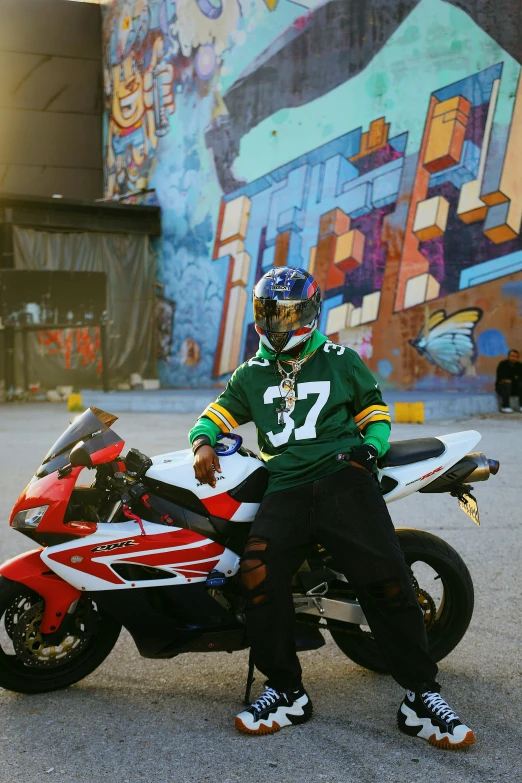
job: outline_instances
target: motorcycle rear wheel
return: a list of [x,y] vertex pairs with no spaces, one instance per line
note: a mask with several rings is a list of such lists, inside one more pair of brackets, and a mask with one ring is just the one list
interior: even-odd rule
[[[39,631],[39,626],[44,606],[43,599],[37,594],[19,583],[0,577],[0,687],[16,692],[28,694],[48,692],[67,687],[83,679],[94,671],[110,653],[117,641],[121,626],[94,606],[89,608],[92,619],[93,611],[97,627],[90,629],[78,619],[73,630],[64,633],[63,640],[51,645],[44,641]],[[82,596],[79,601],[90,601],[87,597]]]
[[[411,566],[420,561],[426,564],[436,572],[441,581],[443,590],[441,600],[427,627],[429,651],[435,661],[441,661],[456,647],[463,637],[470,623],[474,606],[474,593],[472,579],[464,562],[458,553],[442,539],[428,532],[406,528],[399,528],[396,532],[407,563]],[[370,631],[358,626],[328,621],[327,625],[334,641],[344,654],[360,666],[379,673],[390,673],[377,644]],[[420,591],[427,589],[426,584],[419,584]]]

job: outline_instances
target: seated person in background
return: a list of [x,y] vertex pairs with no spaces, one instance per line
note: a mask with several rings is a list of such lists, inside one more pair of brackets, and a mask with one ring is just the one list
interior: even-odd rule
[[511,349],[508,354],[508,358],[500,362],[497,368],[496,375],[496,390],[501,398],[501,411],[505,413],[510,413],[514,411],[510,406],[510,396],[519,396],[519,410],[522,410],[522,364],[519,360],[519,351],[515,349]]

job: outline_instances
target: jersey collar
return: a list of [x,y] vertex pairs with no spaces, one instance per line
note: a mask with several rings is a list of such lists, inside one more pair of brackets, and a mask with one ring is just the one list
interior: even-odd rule
[[[303,357],[311,353],[328,341],[327,337],[316,330],[310,339],[305,343],[302,357]],[[261,341],[260,342],[259,349],[256,355],[257,357],[273,361],[275,360],[275,354],[267,349]],[[288,355],[283,353],[280,358],[289,360],[293,358]]]

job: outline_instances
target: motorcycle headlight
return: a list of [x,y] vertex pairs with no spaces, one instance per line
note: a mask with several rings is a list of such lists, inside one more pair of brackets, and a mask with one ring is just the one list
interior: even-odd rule
[[28,529],[26,528],[34,529],[38,526],[49,507],[47,504],[43,506],[41,506],[20,511],[15,516],[12,521],[12,527],[16,529]]

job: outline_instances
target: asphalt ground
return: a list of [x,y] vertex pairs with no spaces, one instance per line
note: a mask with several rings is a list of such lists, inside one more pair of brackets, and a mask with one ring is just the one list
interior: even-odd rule
[[[470,628],[457,649],[440,664],[443,695],[476,732],[477,744],[459,753],[444,752],[397,732],[394,716],[404,693],[390,677],[366,671],[345,658],[329,637],[323,649],[302,654],[304,680],[316,708],[312,721],[267,737],[244,737],[234,731],[234,716],[241,706],[247,667],[247,652],[185,655],[165,662],[141,659],[126,631],[105,663],[85,680],[66,690],[32,697],[0,690],[0,783],[37,783],[57,777],[71,783],[159,783],[237,783],[320,783],[470,783],[517,782],[522,780],[521,735],[520,641],[522,496],[520,490],[522,414],[463,421],[393,426],[393,440],[420,437],[476,428],[484,435],[478,448],[501,462],[500,474],[475,487],[483,523],[479,529],[461,512],[455,500],[445,496],[414,495],[389,507],[396,525],[430,530],[456,548],[468,565],[475,583],[476,609]],[[10,508],[44,455],[71,418],[61,405],[0,405],[0,556],[2,560],[32,547],[29,541],[7,526]],[[193,415],[123,414],[114,429],[132,446],[152,455],[186,447],[186,434],[192,423]],[[244,427],[248,446],[255,446],[253,428]],[[263,681],[258,675],[253,692],[259,694]]]

